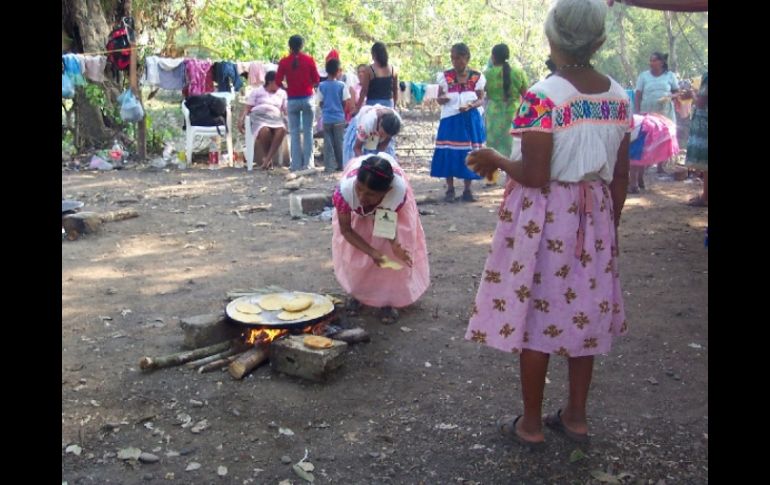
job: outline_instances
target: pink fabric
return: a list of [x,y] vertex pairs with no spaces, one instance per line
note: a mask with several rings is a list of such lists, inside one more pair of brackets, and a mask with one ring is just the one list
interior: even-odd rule
[[538,189],[515,185],[505,200],[493,239],[465,338],[508,352],[519,352],[525,348],[547,353],[574,357],[607,353],[610,349],[613,337],[624,334],[627,330],[616,258],[616,241],[611,198],[606,182],[598,181],[567,183],[552,181],[548,186]]
[[186,72],[188,83],[185,96],[199,95],[212,92],[214,91],[213,74],[212,68],[213,64],[211,61],[207,61],[194,59],[187,59],[186,64]]
[[575,248],[575,255],[578,259],[584,250],[584,246],[587,220],[589,215],[592,217],[593,205],[593,198],[587,192],[589,188],[588,182],[584,181],[578,182],[578,191],[579,195],[578,202],[578,209],[579,221],[577,237],[577,242]]
[[266,90],[264,86],[252,90],[246,98],[245,104],[252,107],[251,112],[260,111],[273,115],[279,115],[287,113],[287,98],[286,91],[280,88],[275,93],[271,93]]
[[340,192],[339,188],[336,188],[333,195],[332,200],[334,207],[338,213],[345,214],[349,214],[352,212],[352,208],[350,206],[345,200]]
[[634,115],[634,126],[641,124],[641,131],[645,136],[641,159],[630,161],[632,166],[648,166],[664,162],[679,152],[679,148],[675,123],[662,115],[651,113],[641,115]]
[[253,86],[263,85],[264,79],[266,73],[263,64],[255,61],[250,63],[248,69],[248,83]]
[[[365,305],[375,307],[390,306],[400,308],[413,304],[425,291],[430,283],[427,251],[424,233],[411,187],[405,177],[407,186],[406,201],[398,210],[397,240],[410,253],[413,263],[411,268],[405,265],[401,270],[382,269],[378,267],[370,257],[347,242],[340,231],[337,209],[332,218],[333,229],[332,252],[335,275],[341,287],[348,293]],[[373,236],[373,215],[363,216],[351,211],[351,228],[377,250],[395,260],[399,260],[392,252],[390,241]],[[354,176],[360,163],[353,159],[341,177]],[[334,206],[345,208],[338,199]]]

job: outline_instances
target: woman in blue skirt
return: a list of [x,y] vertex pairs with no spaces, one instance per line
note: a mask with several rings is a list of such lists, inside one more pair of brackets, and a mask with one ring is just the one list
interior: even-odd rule
[[486,80],[482,73],[469,69],[470,50],[463,42],[452,46],[451,53],[452,69],[440,73],[437,77],[439,88],[438,103],[442,105],[441,117],[436,139],[436,143],[431,165],[431,176],[447,178],[446,202],[455,202],[454,177],[464,179],[464,190],[462,196],[463,202],[471,202],[475,200],[471,192],[471,181],[481,178],[465,165],[466,156],[472,151],[483,147],[486,140],[486,133],[481,108]]

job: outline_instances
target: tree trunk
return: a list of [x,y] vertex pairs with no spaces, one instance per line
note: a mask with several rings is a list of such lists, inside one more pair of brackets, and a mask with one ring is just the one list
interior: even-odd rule
[[664,11],[665,21],[667,31],[669,50],[668,67],[671,72],[678,72],[678,64],[675,50],[676,44],[676,36],[673,29],[673,22],[677,13],[668,11]]
[[[62,0],[62,30],[71,40],[70,47],[78,52],[90,53],[103,51],[111,29],[105,17],[105,13],[100,0]],[[99,147],[107,145],[114,136],[114,132],[106,126],[100,106],[92,104],[85,95],[84,88],[78,87],[74,99],[75,122],[77,123],[75,146],[80,149],[87,147]],[[105,89],[105,96],[111,96],[111,90]]]
[[111,29],[105,18],[104,11],[100,0],[62,0],[62,6],[63,16],[62,21],[64,30],[74,42],[74,47],[78,50],[84,52],[91,52],[102,51]]
[[628,58],[626,47],[626,37],[623,22],[625,15],[625,5],[617,5],[615,9],[617,26],[619,35],[619,40],[620,60],[626,77],[626,81],[630,82],[632,87],[634,85],[633,81],[634,79],[634,72]]

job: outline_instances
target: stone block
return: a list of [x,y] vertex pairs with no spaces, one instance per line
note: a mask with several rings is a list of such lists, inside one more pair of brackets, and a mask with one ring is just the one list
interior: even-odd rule
[[342,341],[334,340],[331,348],[325,349],[312,349],[305,346],[303,342],[305,335],[290,335],[275,341],[271,344],[270,357],[270,364],[275,371],[317,382],[322,382],[327,380],[334,370],[340,367],[343,363],[348,344]]
[[227,318],[224,312],[207,314],[184,318],[180,320],[180,324],[185,336],[183,344],[183,349],[194,349],[211,345],[238,337],[244,331],[242,327],[231,322]]

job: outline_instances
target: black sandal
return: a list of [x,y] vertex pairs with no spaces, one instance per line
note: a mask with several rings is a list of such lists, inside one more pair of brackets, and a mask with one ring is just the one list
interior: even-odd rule
[[399,316],[398,310],[390,306],[381,308],[381,320],[383,324],[389,325],[394,323],[398,320]]
[[515,442],[527,448],[531,451],[541,450],[545,445],[545,441],[539,442],[535,442],[527,440],[520,436],[516,430],[516,424],[523,415],[520,415],[515,417],[507,416],[502,417],[497,423],[498,431],[505,437],[511,439]]
[[350,297],[345,304],[345,308],[346,312],[353,315],[357,313],[361,310],[362,305],[357,299]]
[[555,431],[564,435],[569,439],[577,443],[585,444],[590,441],[588,433],[577,433],[567,428],[564,424],[561,417],[562,410],[560,409],[554,414],[548,415],[543,418],[543,423],[548,427]]

